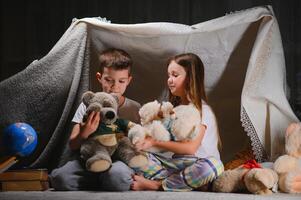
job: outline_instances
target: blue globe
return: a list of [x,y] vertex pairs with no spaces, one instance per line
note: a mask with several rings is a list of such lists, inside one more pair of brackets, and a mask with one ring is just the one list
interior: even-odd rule
[[37,135],[35,130],[29,124],[25,123],[13,123],[4,129],[3,135],[3,139],[2,141],[7,155],[18,155],[23,157],[26,156],[30,155],[35,149],[37,145]]

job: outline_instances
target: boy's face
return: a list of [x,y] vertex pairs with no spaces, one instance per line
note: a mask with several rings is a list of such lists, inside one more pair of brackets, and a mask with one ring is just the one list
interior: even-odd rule
[[101,74],[100,72],[96,73],[96,77],[100,84],[101,84],[103,92],[112,93],[114,93],[118,95],[118,96],[122,96],[124,93],[132,78],[129,74],[129,73],[128,69],[121,70],[117,70],[110,68],[104,67],[103,73]]

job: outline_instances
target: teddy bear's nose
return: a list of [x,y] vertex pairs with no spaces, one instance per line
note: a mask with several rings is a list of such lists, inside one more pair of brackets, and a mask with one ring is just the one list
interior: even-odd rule
[[115,113],[112,111],[108,111],[105,115],[106,118],[109,119],[113,119],[115,117]]

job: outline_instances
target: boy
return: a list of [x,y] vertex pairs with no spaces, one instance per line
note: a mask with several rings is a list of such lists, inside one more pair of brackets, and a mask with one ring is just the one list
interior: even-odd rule
[[[68,162],[63,166],[52,171],[50,178],[51,183],[53,188],[57,190],[99,190],[120,191],[129,190],[132,180],[133,170],[121,161],[117,161],[113,163],[111,168],[105,172],[99,173],[93,173],[86,170],[85,166],[81,160],[74,160]],[[128,53],[120,49],[107,49],[101,53],[99,57],[100,65],[99,72],[96,73],[96,78],[102,88],[102,91],[109,93],[113,93],[118,96],[119,102],[118,114],[120,118],[127,119],[137,123],[139,122],[139,117],[138,112],[141,106],[138,102],[125,97],[123,95],[132,78],[131,74],[132,60]],[[78,150],[85,139],[97,129],[101,118],[98,112],[92,112],[85,123],[81,123],[86,110],[85,104],[81,103],[78,108],[72,120],[74,124],[69,140],[69,145],[71,150]]]

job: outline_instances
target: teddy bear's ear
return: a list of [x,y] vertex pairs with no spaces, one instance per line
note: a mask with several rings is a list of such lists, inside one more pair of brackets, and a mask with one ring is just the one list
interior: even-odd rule
[[92,92],[90,91],[88,91],[84,93],[82,99],[83,103],[87,106],[90,104],[90,100],[96,95]]
[[163,113],[170,115],[173,115],[174,113],[173,109],[174,107],[172,103],[171,105],[171,103],[167,101],[167,103],[165,100],[163,103],[162,101],[161,111],[162,109]]

